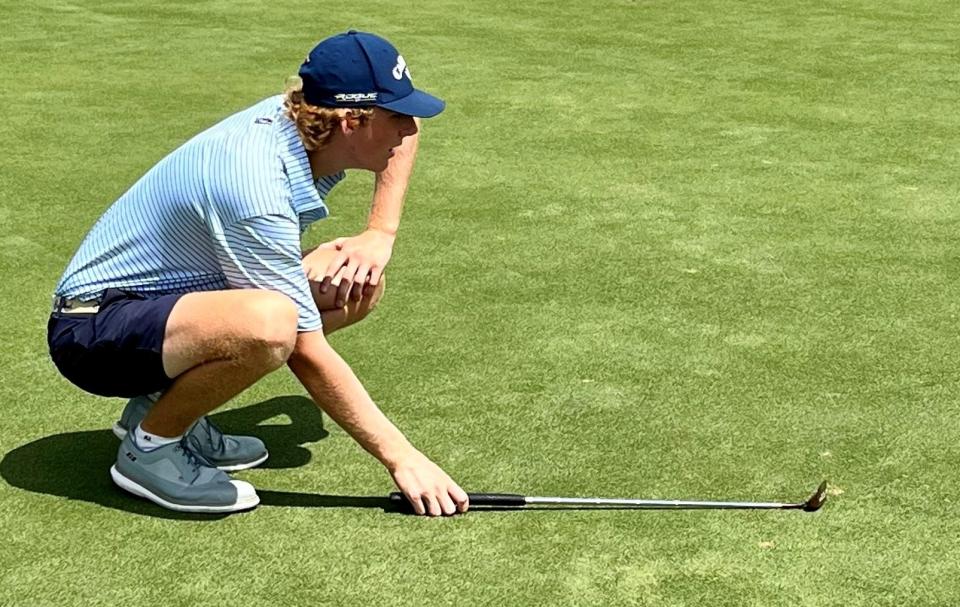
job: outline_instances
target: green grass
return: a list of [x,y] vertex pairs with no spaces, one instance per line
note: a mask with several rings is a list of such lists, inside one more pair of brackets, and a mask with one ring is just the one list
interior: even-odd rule
[[[948,1],[814,2],[683,1],[396,3],[363,0],[338,7],[286,2],[1,2],[6,24],[1,51],[0,294],[3,303],[0,450],[0,604],[330,605],[956,605],[958,446],[957,322],[960,135],[959,8]],[[391,418],[468,489],[549,494],[794,500],[828,477],[834,495],[820,514],[736,512],[564,512],[478,513],[442,521],[410,518],[362,508],[332,507],[328,496],[379,496],[391,490],[390,478],[335,425],[315,414],[289,371],[277,372],[238,398],[219,417],[228,429],[251,429],[268,438],[273,457],[267,468],[238,474],[258,486],[264,505],[251,513],[204,521],[175,516],[112,489],[107,472],[117,445],[107,430],[123,403],[84,395],[57,375],[45,352],[44,331],[51,289],[83,236],[105,207],[158,159],[203,127],[278,90],[317,38],[351,27],[383,33],[402,49],[417,83],[448,100],[448,111],[427,123],[385,299],[372,319],[331,339]],[[330,196],[334,217],[310,230],[309,244],[361,229],[369,201],[370,177],[355,174]]]

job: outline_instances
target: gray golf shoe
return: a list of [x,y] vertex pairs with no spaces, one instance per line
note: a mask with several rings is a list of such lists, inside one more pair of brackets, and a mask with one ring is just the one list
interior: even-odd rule
[[252,485],[243,481],[233,480],[224,472],[209,466],[192,452],[185,441],[167,444],[146,453],[136,445],[131,433],[121,441],[116,464],[110,468],[114,484],[133,494],[147,499],[165,508],[186,512],[233,512],[253,508],[259,504],[259,499]]
[[[214,467],[224,471],[238,471],[254,467],[264,462],[269,454],[263,442],[256,437],[225,434],[204,415],[185,433],[185,440],[192,451]],[[120,420],[114,424],[113,431],[116,436],[122,439],[142,421],[156,400],[155,395],[135,397],[129,401],[122,412]]]

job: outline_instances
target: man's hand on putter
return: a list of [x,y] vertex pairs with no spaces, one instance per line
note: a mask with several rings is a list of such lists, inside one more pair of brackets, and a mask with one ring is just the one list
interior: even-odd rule
[[414,450],[411,454],[390,468],[390,472],[397,486],[404,494],[418,515],[440,516],[466,512],[469,506],[467,494],[438,466],[421,453]]
[[376,229],[369,229],[356,236],[339,238],[319,246],[318,250],[335,251],[327,264],[320,287],[320,293],[326,293],[331,286],[337,289],[336,305],[340,306],[345,305],[348,297],[355,301],[360,301],[364,287],[371,290],[378,285],[385,267],[391,258],[395,235]]

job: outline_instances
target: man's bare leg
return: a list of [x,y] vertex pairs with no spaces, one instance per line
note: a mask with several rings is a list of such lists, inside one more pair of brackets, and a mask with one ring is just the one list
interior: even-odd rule
[[151,409],[141,423],[143,431],[164,437],[181,436],[195,420],[223,404],[267,374],[283,365],[292,351],[297,338],[297,308],[289,298],[276,292],[256,289],[239,289],[226,291],[197,292],[184,295],[173,308],[166,327],[162,356],[165,372],[176,379]]

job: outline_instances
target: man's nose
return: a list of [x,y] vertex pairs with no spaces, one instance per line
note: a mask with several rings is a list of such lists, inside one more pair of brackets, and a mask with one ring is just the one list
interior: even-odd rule
[[401,132],[402,136],[406,137],[414,135],[418,132],[419,128],[417,121],[412,117],[408,117],[408,120],[404,126]]

